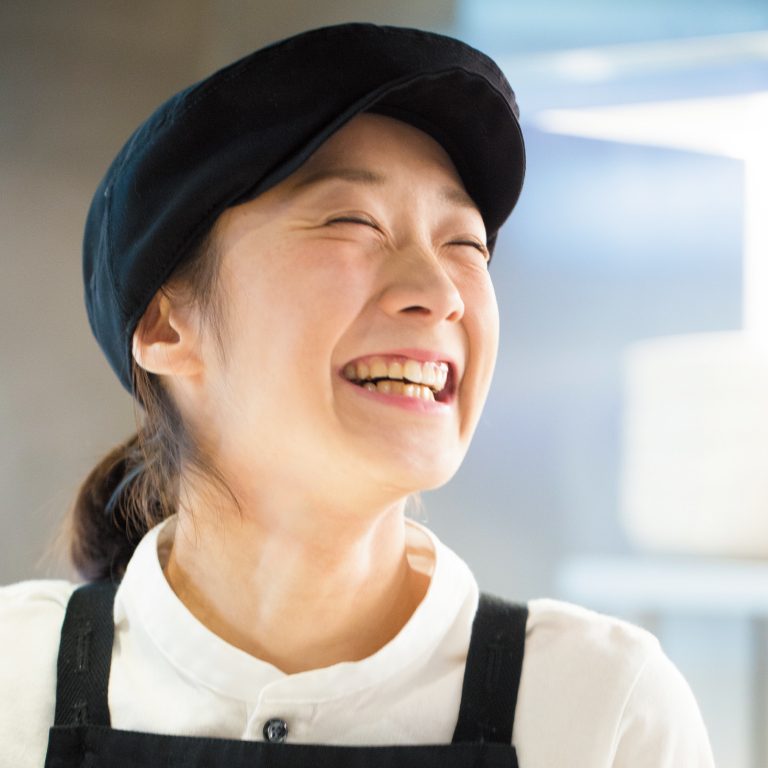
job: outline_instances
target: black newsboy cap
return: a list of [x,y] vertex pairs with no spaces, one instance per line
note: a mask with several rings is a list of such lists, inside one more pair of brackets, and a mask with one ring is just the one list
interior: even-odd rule
[[261,49],[173,96],[134,132],[109,168],[92,201],[85,228],[83,260],[86,304],[91,327],[109,362],[127,391],[131,391],[132,334],[151,300],[184,255],[201,240],[226,208],[248,201],[283,180],[300,167],[322,143],[354,116],[367,110],[399,119],[431,135],[447,151],[484,219],[490,245],[519,198],[524,176],[525,157],[514,94],[504,75],[491,59],[458,40],[419,30],[363,24],[347,24],[310,31]]

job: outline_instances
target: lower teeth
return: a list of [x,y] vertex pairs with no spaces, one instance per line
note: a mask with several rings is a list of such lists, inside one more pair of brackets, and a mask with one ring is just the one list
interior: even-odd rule
[[388,394],[392,394],[430,401],[435,400],[433,391],[427,386],[415,384],[394,380],[380,380],[376,383],[369,381],[359,385],[369,391]]

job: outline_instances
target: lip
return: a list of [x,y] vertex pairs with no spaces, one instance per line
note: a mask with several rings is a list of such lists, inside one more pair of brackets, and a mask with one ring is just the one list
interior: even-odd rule
[[[458,368],[454,359],[449,355],[443,352],[417,348],[401,348],[396,350],[381,351],[356,357],[346,362],[338,369],[337,374],[346,384],[352,387],[364,396],[377,400],[383,404],[394,405],[408,410],[426,413],[443,414],[449,410],[455,399],[458,377]],[[364,363],[369,364],[370,360],[377,357],[384,358],[392,358],[411,359],[421,362],[445,363],[448,367],[448,379],[440,400],[428,401],[399,395],[395,395],[369,391],[347,380],[343,373],[344,368],[350,364]]]

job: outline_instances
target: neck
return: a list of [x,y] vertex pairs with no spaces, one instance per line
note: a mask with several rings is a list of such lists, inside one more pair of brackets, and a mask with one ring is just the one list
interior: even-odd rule
[[302,510],[263,502],[242,507],[239,511],[191,515],[189,509],[202,510],[199,499],[188,495],[181,509],[174,542],[165,571],[170,586],[195,617],[225,641],[289,674],[359,660],[377,652],[401,630],[425,595],[430,577],[411,569],[406,554],[403,500],[364,517],[337,514],[327,509]]

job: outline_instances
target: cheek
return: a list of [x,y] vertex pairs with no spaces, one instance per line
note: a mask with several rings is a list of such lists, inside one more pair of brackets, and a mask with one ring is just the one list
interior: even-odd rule
[[486,341],[486,345],[489,355],[491,370],[489,373],[492,373],[498,351],[499,337],[499,310],[496,295],[489,277],[487,283],[487,289],[483,292],[482,303],[482,309],[479,314],[479,320],[480,332]]
[[464,426],[473,431],[489,390],[497,356],[499,335],[499,312],[494,290],[489,276],[486,273],[464,283],[462,295],[465,305],[464,326],[467,337],[468,349],[468,366],[461,390],[466,407],[463,414]]
[[498,306],[492,282],[487,270],[468,272],[456,278],[456,283],[465,305],[464,324],[468,337],[470,357],[474,359],[480,368],[489,368],[486,375],[490,376],[497,354],[499,334],[499,315]]
[[247,388],[258,387],[264,396],[277,397],[275,393],[264,392],[265,387],[293,393],[309,383],[315,392],[329,376],[331,354],[335,345],[363,306],[370,281],[366,271],[359,268],[361,257],[354,259],[344,244],[323,244],[312,249],[274,249],[267,260],[253,258],[242,265],[231,281],[232,331],[233,352],[231,362],[240,384]]

